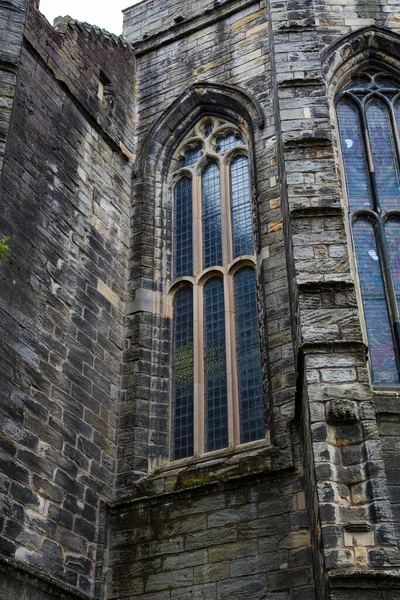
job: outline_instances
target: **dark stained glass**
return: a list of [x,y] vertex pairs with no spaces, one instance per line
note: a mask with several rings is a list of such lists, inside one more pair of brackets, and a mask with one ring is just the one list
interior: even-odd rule
[[380,205],[383,211],[391,210],[399,207],[400,191],[398,169],[395,155],[394,144],[388,110],[381,102],[374,100],[368,103],[367,110],[366,109],[371,148],[376,175],[378,191]]
[[367,218],[359,218],[354,222],[353,227],[359,275],[367,329],[372,369],[373,381],[379,384],[399,383],[393,339],[384,287],[381,264],[377,246],[374,226]]
[[176,291],[174,302],[174,338],[173,361],[173,396],[174,404],[173,408],[174,432],[174,441],[173,454],[175,460],[193,455],[194,449],[193,445],[194,441],[194,354],[193,331],[193,288],[186,287]]
[[192,243],[193,238],[192,231],[193,224],[192,207],[192,183],[191,179],[186,177],[181,179],[175,186],[174,219],[174,277],[189,276],[193,274],[193,254]]
[[391,271],[395,288],[397,298],[397,302],[400,310],[400,217],[393,217],[388,220],[385,225],[387,243],[388,247]]
[[243,145],[243,141],[241,137],[237,134],[233,133],[230,133],[223,136],[218,137],[216,141],[217,141],[217,153],[221,153],[231,149],[237,146]]
[[183,156],[179,162],[178,169],[191,166],[195,164],[196,162],[200,160],[203,155],[203,148],[201,143],[197,145],[186,149]]
[[367,75],[366,75],[361,74],[357,76],[343,89],[347,90],[358,89],[364,89],[368,87],[371,83],[371,78]]
[[234,258],[245,255],[250,255],[254,254],[254,248],[252,228],[251,197],[249,165],[247,157],[239,156],[232,161],[230,168],[231,213],[232,217],[233,253]]
[[264,438],[260,353],[259,344],[255,270],[249,266],[239,270],[234,277],[237,358],[241,437],[241,444]]
[[395,108],[395,114],[396,116],[397,128],[400,135],[400,102],[398,102]]
[[204,285],[204,367],[205,389],[206,433],[206,452],[228,447],[227,394],[226,353],[224,294],[224,286],[222,278],[212,278]]
[[343,159],[344,163],[348,197],[351,210],[367,209],[372,208],[370,199],[371,197],[367,162],[359,116],[357,109],[351,102],[346,100],[341,102],[338,108],[338,117],[341,141]]
[[213,266],[222,265],[222,246],[221,223],[221,203],[220,180],[220,171],[218,166],[214,163],[210,163],[203,172],[202,179],[202,215],[203,237],[203,269]]
[[211,134],[213,130],[213,123],[211,122],[206,122],[204,126],[204,131],[205,137],[209,137]]

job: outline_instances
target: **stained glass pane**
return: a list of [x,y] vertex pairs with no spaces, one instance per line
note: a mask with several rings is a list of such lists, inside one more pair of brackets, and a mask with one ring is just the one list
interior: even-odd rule
[[223,280],[219,278],[213,278],[204,285],[204,366],[205,388],[206,434],[206,451],[211,451],[223,448],[228,446],[227,399],[227,388],[225,334],[224,289]]
[[389,318],[380,260],[376,240],[374,226],[370,221],[361,217],[354,222],[353,227],[358,267],[368,336],[373,379],[374,383],[399,383],[399,377],[397,369],[393,339]]
[[395,109],[396,118],[397,124],[397,128],[400,135],[400,102],[398,102]]
[[213,266],[222,265],[222,247],[221,224],[221,208],[220,185],[220,173],[219,168],[216,164],[212,163],[205,168],[202,177],[202,213],[203,235],[203,269]]
[[259,345],[255,270],[249,266],[238,271],[234,277],[236,324],[236,340],[239,396],[241,434],[241,444],[264,438],[260,353]]
[[385,227],[390,260],[391,271],[395,287],[398,305],[400,309],[400,218],[392,218],[386,222]]
[[241,137],[237,134],[233,133],[228,134],[223,136],[218,137],[216,141],[217,141],[217,152],[220,153],[224,152],[237,146],[243,145],[244,143]]
[[368,87],[371,83],[371,78],[367,75],[361,74],[356,77],[352,79],[351,83],[350,83],[344,88],[345,90],[360,89],[364,89]]
[[203,152],[203,148],[201,143],[195,146],[185,150],[184,155],[180,161],[178,167],[178,169],[191,166],[201,159]]
[[389,89],[398,89],[399,86],[391,77],[384,74],[377,75],[374,79],[375,84],[380,88]]
[[188,178],[183,178],[176,184],[175,191],[174,214],[174,277],[189,276],[193,274],[192,226],[193,222],[192,213],[192,181]]
[[385,106],[378,101],[374,100],[369,103],[366,111],[370,138],[371,148],[375,169],[380,204],[383,211],[400,208],[400,193],[399,178],[391,126],[388,112]]
[[232,223],[233,245],[233,254],[234,258],[245,255],[250,255],[254,254],[254,248],[252,228],[251,200],[250,179],[248,160],[245,156],[240,156],[232,161],[230,169],[231,203]]
[[173,454],[175,460],[193,455],[194,451],[193,443],[194,387],[194,360],[193,327],[193,289],[186,287],[177,291],[174,301],[174,335],[173,368],[174,428],[174,449]]
[[348,197],[351,210],[367,209],[372,208],[369,179],[366,156],[362,134],[359,115],[356,107],[350,101],[342,101],[337,109],[343,158],[344,163]]
[[206,122],[204,126],[204,131],[205,137],[209,137],[211,134],[213,130],[213,123],[211,122]]

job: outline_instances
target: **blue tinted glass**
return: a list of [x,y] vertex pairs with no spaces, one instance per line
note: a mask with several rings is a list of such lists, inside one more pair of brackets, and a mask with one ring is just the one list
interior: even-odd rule
[[358,89],[365,90],[371,83],[371,78],[367,75],[360,74],[352,79],[351,83],[350,83],[344,88],[345,90]]
[[204,129],[205,137],[209,137],[211,134],[213,130],[213,126],[212,122],[208,122],[204,125]]
[[260,352],[259,345],[255,270],[249,266],[238,271],[234,277],[236,328],[236,340],[238,375],[241,434],[241,444],[264,438]]
[[221,153],[237,146],[243,145],[243,141],[239,135],[231,133],[217,138],[217,153]]
[[367,117],[370,140],[375,170],[380,204],[383,211],[391,210],[400,208],[400,192],[398,171],[391,126],[388,112],[385,106],[378,101],[373,101],[368,104],[366,113]]
[[356,107],[348,101],[343,101],[339,106],[337,111],[339,124],[342,151],[344,163],[348,197],[351,211],[366,208],[372,208],[370,199],[371,197],[366,155],[365,151],[360,122],[360,118]]
[[194,451],[193,445],[194,385],[194,355],[193,332],[193,289],[186,287],[177,291],[174,301],[174,340],[173,363],[174,435],[174,443],[173,454],[175,460],[193,455]]
[[192,231],[192,181],[188,178],[183,178],[176,184],[175,191],[174,216],[174,278],[178,277],[192,275],[193,271]]
[[183,158],[179,161],[178,169],[185,167],[191,166],[201,159],[203,152],[203,148],[201,143],[191,148],[185,150]]
[[254,249],[252,227],[251,201],[250,178],[248,162],[247,157],[239,156],[232,161],[230,168],[231,203],[233,246],[233,254],[234,258],[244,255],[253,255]]
[[228,447],[227,400],[227,387],[225,335],[224,288],[222,278],[213,278],[204,285],[204,365],[205,387],[206,435],[206,452]]
[[203,231],[203,269],[213,266],[222,265],[222,248],[221,225],[221,209],[220,186],[220,174],[219,167],[215,164],[211,162],[204,171],[202,177],[202,209]]
[[397,104],[395,110],[397,125],[397,127],[400,134],[400,102],[398,103]]
[[391,271],[395,287],[398,305],[400,309],[400,218],[392,218],[385,223],[386,235],[389,253]]
[[368,336],[369,346],[373,377],[374,383],[398,383],[399,379],[396,362],[393,339],[389,318],[385,294],[381,265],[377,247],[374,226],[370,221],[361,217],[354,222],[353,227],[358,267]]

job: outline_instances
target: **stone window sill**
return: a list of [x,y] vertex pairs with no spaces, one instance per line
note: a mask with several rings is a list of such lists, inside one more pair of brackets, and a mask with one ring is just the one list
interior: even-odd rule
[[153,472],[144,479],[136,484],[132,492],[132,496],[123,502],[136,501],[151,497],[174,493],[193,488],[220,484],[224,481],[252,476],[262,475],[291,468],[293,468],[293,454],[291,448],[278,448],[272,445],[268,439],[260,441],[181,460],[162,464],[153,464]]

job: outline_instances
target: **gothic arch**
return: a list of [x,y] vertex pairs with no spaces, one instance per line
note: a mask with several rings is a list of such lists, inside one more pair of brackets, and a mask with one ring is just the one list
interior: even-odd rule
[[329,99],[332,100],[335,93],[341,86],[345,77],[349,77],[357,70],[364,66],[380,66],[394,73],[400,73],[400,35],[384,27],[372,26],[351,33],[327,48],[322,54],[322,66],[324,77],[328,90]]
[[[234,120],[239,124],[245,122],[248,126],[253,135],[265,127],[265,118],[261,106],[248,92],[239,88],[225,84],[203,82],[192,84],[180,97],[176,99],[152,127],[145,138],[142,149],[136,163],[136,173],[138,177],[145,176],[152,176],[156,171],[157,165],[166,165],[178,140],[183,137],[189,127],[203,115],[208,114],[218,114]],[[157,173],[162,173],[162,168]]]

